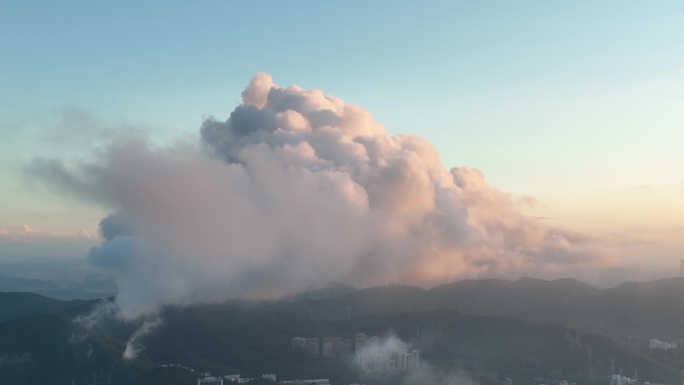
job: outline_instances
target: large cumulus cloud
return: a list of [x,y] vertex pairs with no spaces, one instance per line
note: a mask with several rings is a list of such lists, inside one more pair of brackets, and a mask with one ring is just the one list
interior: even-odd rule
[[138,138],[117,140],[99,152],[96,161],[70,168],[53,160],[36,160],[31,168],[55,185],[113,208],[114,213],[101,221],[102,244],[87,255],[93,264],[113,269],[118,274],[120,307],[133,316],[165,304],[179,305],[237,297],[258,298],[284,295],[337,280],[364,285],[391,282],[432,283],[456,278],[537,273],[606,259],[585,236],[550,227],[519,213],[510,196],[487,184],[481,172],[467,167],[445,169],[435,148],[423,138],[411,135],[389,135],[366,110],[315,90],[277,86],[268,74],[256,74],[241,96],[243,100],[226,121],[210,119],[201,124],[201,143],[185,143],[160,148]]

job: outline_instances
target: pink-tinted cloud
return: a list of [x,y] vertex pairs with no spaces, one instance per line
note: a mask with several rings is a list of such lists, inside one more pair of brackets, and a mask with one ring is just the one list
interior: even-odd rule
[[26,224],[19,226],[10,226],[0,227],[0,239],[13,240],[17,240],[31,238],[38,238],[55,237],[55,234],[46,233],[38,231],[32,227]]
[[36,241],[45,240],[68,239],[91,239],[92,235],[86,230],[81,230],[75,234],[57,234],[55,233],[42,231],[31,226],[25,224],[18,226],[8,226],[0,227],[0,240],[9,241]]
[[37,159],[29,169],[55,188],[101,203],[117,211],[101,222],[102,245],[89,253],[91,263],[116,270],[119,278],[119,304],[133,316],[165,304],[178,305],[236,297],[263,297],[283,295],[336,280],[365,285],[389,282],[426,284],[467,277],[536,274],[572,267],[606,262],[609,258],[586,236],[554,228],[519,213],[511,196],[489,185],[480,171],[466,167],[445,169],[435,148],[427,140],[413,135],[390,135],[363,109],[317,90],[277,86],[268,74],[257,74],[242,94],[243,100],[226,121],[206,120],[201,127],[201,144],[186,143],[160,148],[138,138],[117,140],[98,154],[97,160],[70,169],[58,160]]

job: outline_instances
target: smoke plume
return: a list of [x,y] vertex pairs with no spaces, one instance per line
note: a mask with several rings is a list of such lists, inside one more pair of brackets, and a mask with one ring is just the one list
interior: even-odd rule
[[550,227],[520,213],[511,197],[488,184],[480,171],[466,167],[445,169],[435,148],[426,140],[415,135],[391,135],[362,108],[315,90],[306,90],[297,86],[279,87],[268,74],[258,73],[242,93],[242,103],[233,110],[226,122],[208,118],[201,126],[199,143],[182,142],[160,148],[138,136],[113,139],[111,144],[95,152],[94,160],[73,165],[54,159],[36,159],[28,168],[53,187],[112,209],[113,214],[100,221],[101,246],[93,248],[87,256],[91,263],[116,272],[119,290],[116,302],[129,318],[156,311],[160,306],[224,300],[228,298],[268,298],[292,294],[301,290],[340,281],[362,286],[392,282],[427,284],[468,277],[543,273],[547,271],[607,260],[586,236]]
[[410,363],[402,362],[404,355],[411,353],[410,345],[406,344],[394,334],[391,333],[381,337],[372,337],[361,346],[357,348],[354,354],[354,361],[358,369],[367,372],[381,372],[401,370],[402,371],[414,371],[420,369],[420,363],[419,358],[412,359]]
[[[438,385],[473,385],[479,383],[464,372],[454,368],[440,368],[432,366],[429,362],[419,358],[420,354],[409,344],[403,341],[392,332],[379,337],[372,337],[365,342],[363,346],[355,351],[353,360],[356,369],[361,371],[362,379],[366,376],[373,377],[390,373],[402,373],[396,382],[403,385],[421,385],[425,384]],[[407,361],[404,355],[411,357]]]
[[161,318],[157,315],[153,315],[147,318],[142,323],[131,336],[128,340],[124,351],[121,357],[125,360],[131,360],[136,359],[145,348],[140,342],[139,340],[153,331],[162,324]]

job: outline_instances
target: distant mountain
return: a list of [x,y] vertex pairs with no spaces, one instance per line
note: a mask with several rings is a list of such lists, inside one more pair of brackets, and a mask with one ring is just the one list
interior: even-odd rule
[[357,291],[357,289],[353,286],[342,283],[335,283],[322,287],[303,291],[287,299],[291,301],[314,300],[329,299]]
[[28,292],[38,294],[46,297],[64,300],[89,299],[96,299],[110,297],[116,295],[116,287],[112,277],[106,275],[96,274],[88,274],[78,280],[66,281],[58,281],[38,279],[15,277],[0,276],[0,292]]
[[[241,308],[253,307],[289,313],[308,319],[323,321],[339,321],[364,316],[387,315],[448,309],[474,315],[491,316],[508,316],[539,324],[550,323],[592,332],[623,338],[633,337],[643,339],[655,338],[663,340],[675,340],[684,339],[684,278],[663,279],[649,282],[633,282],[602,290],[572,279],[560,279],[551,281],[529,278],[524,278],[514,281],[494,279],[482,280],[464,280],[438,286],[428,290],[416,287],[399,285],[381,286],[349,292],[352,288],[348,286],[338,285],[302,294],[290,300],[258,304],[233,302],[232,307]],[[61,311],[63,307],[72,308],[93,303],[76,301],[65,303],[27,294],[15,305],[2,302],[10,300],[7,293],[0,293],[0,320],[15,315]]]
[[524,278],[514,281],[493,279],[483,280],[465,280],[438,286],[428,290],[416,287],[396,285],[375,287],[327,299],[271,304],[272,308],[322,320],[343,320],[359,316],[380,315],[449,309],[469,314],[491,316],[509,316],[536,323],[549,323],[622,337],[656,338],[669,340],[684,338],[684,278],[672,278],[643,283],[628,283],[609,289],[601,290],[572,279],[560,279],[551,281],[529,278]]
[[0,276],[0,291],[5,292],[19,292],[35,290],[55,290],[60,287],[52,282],[43,280],[17,277],[12,277]]
[[0,322],[14,318],[32,314],[48,314],[71,315],[79,313],[86,313],[96,301],[81,300],[65,301],[49,298],[33,293],[4,293],[0,292]]

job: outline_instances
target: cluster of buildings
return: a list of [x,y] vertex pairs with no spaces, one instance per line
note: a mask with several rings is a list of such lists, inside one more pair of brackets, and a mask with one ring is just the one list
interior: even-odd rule
[[335,358],[346,358],[352,351],[352,343],[350,339],[346,339],[342,340],[341,338],[333,337],[323,338],[322,345],[322,354],[324,357]]
[[[213,376],[209,373],[203,373],[204,377],[197,380],[197,385],[216,385],[235,384],[246,383],[255,379],[253,378],[241,378],[239,374],[224,375],[223,377],[219,376]],[[262,374],[261,378],[269,379],[275,382],[276,380],[276,374]]]
[[311,354],[316,355],[320,354],[320,339],[317,337],[292,337],[292,349],[303,349]]
[[363,371],[373,372],[397,371],[408,371],[420,369],[420,353],[418,349],[409,350],[404,342],[390,346],[384,346],[379,337],[375,336],[368,339],[365,333],[356,333],[352,345],[352,340],[338,337],[327,337],[320,339],[316,337],[292,337],[292,349],[302,349],[312,354],[332,358],[340,358],[345,359],[354,351],[354,364]]
[[651,350],[660,349],[666,350],[673,349],[677,349],[677,342],[666,342],[655,339],[650,339],[649,342],[649,347]]
[[[218,385],[241,384],[245,384],[256,379],[252,378],[243,377],[239,374],[232,374],[221,376],[212,376],[210,372],[206,372],[204,373],[200,373],[201,377],[197,379],[197,385]],[[304,380],[286,381],[282,383],[288,383],[305,381],[306,384],[314,383],[317,385],[330,385],[329,380],[327,379],[318,379],[314,380]],[[194,369],[178,364],[159,364],[160,367],[168,368],[172,367],[184,369],[194,373]],[[271,379],[275,384],[276,380],[276,374],[263,374],[257,378]]]
[[172,367],[179,368],[190,371],[190,372],[194,372],[194,369],[180,364],[161,364],[158,366],[166,368],[167,367]]
[[[541,377],[536,377],[534,380],[536,385],[578,385],[574,382],[571,382],[567,380],[562,380],[545,378]],[[512,385],[512,380],[508,378],[504,379],[506,380],[500,382],[501,385]]]
[[296,385],[301,384],[308,385],[312,384],[319,385],[331,385],[329,379],[307,379],[301,380],[297,379],[297,380],[288,381],[284,381],[283,384],[289,384]]
[[352,343],[350,339],[344,339],[337,337],[325,337],[322,341],[317,337],[294,337],[292,340],[292,349],[303,349],[312,354],[320,354],[324,357],[337,358],[346,358],[352,351]]
[[637,385],[639,384],[638,379],[625,376],[621,374],[613,374],[609,377],[610,383],[610,385]]
[[358,351],[355,357],[355,363],[358,368],[364,371],[371,372],[402,371],[412,371],[420,368],[420,352],[416,349],[409,351],[406,344],[402,342],[399,346],[388,348],[371,348]]
[[[204,373],[204,378],[199,378],[197,381],[197,385],[222,385],[244,383],[254,380],[254,378],[242,378],[237,374],[220,377],[211,376],[210,373]],[[281,384],[302,385],[331,385],[329,379],[305,379],[301,380],[297,379],[298,380],[284,381]],[[266,378],[275,382],[276,378],[275,374],[263,374],[260,378]]]
[[361,348],[365,342],[366,338],[365,333],[357,333],[355,337],[355,344],[352,345],[352,339],[345,339],[338,337],[325,337],[321,339],[317,337],[292,337],[292,349],[304,349],[311,354],[324,356],[330,358],[340,358],[345,359],[353,352]]
[[223,385],[223,379],[220,377],[206,376],[203,378],[198,378],[197,381],[197,385]]
[[351,353],[363,348],[366,343],[366,335],[363,333],[356,333],[353,345],[351,339],[345,339],[338,337],[325,337],[321,339],[317,337],[292,337],[292,349],[304,349],[311,354],[332,358],[347,358]]

